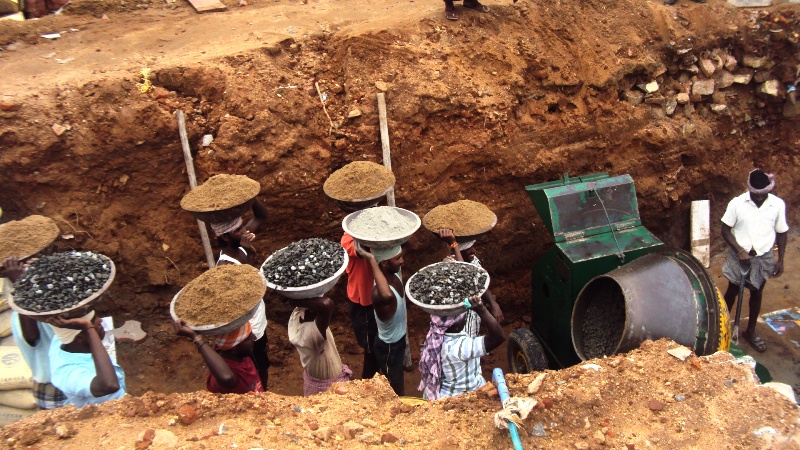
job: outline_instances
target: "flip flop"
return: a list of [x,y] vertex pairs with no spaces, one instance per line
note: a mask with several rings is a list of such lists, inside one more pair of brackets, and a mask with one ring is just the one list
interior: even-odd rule
[[766,343],[760,336],[752,336],[742,333],[742,337],[757,351],[761,353],[765,352],[767,348]]
[[477,1],[471,2],[466,1],[463,3],[463,7],[476,10],[477,11],[483,13],[487,13],[491,10],[488,6],[484,5]]
[[458,20],[459,16],[456,10],[454,9],[446,9],[445,11],[445,15],[446,19],[456,21],[454,20]]

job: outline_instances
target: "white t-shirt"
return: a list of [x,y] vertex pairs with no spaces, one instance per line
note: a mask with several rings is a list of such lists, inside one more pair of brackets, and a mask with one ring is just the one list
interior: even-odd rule
[[749,251],[753,248],[759,257],[771,250],[775,241],[776,233],[786,233],[789,228],[786,221],[784,201],[776,196],[769,194],[760,208],[751,200],[749,191],[745,193],[732,199],[729,203],[721,221],[732,228],[732,232],[737,242],[744,250]]

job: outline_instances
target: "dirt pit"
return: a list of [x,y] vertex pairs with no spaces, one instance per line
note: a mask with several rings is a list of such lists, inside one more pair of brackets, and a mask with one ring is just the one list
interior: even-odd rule
[[[262,256],[306,237],[340,240],[342,212],[321,190],[326,177],[352,160],[382,161],[376,93],[386,96],[397,205],[423,215],[437,205],[468,199],[484,203],[497,215],[498,225],[475,245],[506,318],[505,331],[530,324],[530,268],[553,242],[525,192],[524,185],[602,171],[633,176],[643,224],[667,244],[685,247],[689,242],[689,204],[694,199],[711,199],[712,244],[721,249],[718,224],[728,200],[745,190],[745,176],[756,165],[778,175],[777,193],[787,201],[790,227],[798,222],[800,135],[797,110],[786,102],[785,89],[796,77],[800,12],[795,4],[762,9],[737,9],[720,0],[665,7],[660,1],[490,2],[491,14],[463,12],[458,22],[444,21],[441,2],[310,0],[306,3],[256,1],[243,8],[228,0],[229,11],[198,15],[185,3],[132,2],[73,0],[64,14],[25,23],[4,23],[0,30],[5,85],[0,101],[0,203],[4,221],[36,214],[52,217],[62,230],[56,248],[88,250],[108,255],[117,263],[117,276],[98,312],[121,322],[139,319],[149,336],[140,344],[120,343],[118,350],[131,394],[157,396],[203,390],[206,369],[191,345],[176,339],[169,322],[168,303],[177,291],[207,268],[195,220],[178,205],[189,189],[175,116],[178,108],[186,114],[189,141],[200,181],[221,173],[245,175],[259,182],[270,217],[255,245]],[[302,377],[296,353],[285,334],[291,307],[267,296],[271,392],[299,395]],[[331,294],[339,306],[331,326],[345,362],[359,374],[362,356],[351,332],[342,282]],[[430,232],[419,232],[407,243],[405,276],[446,256],[447,248]],[[427,317],[415,308],[409,308],[409,336],[414,360],[428,327]],[[742,426],[736,409],[736,415],[699,429]],[[502,350],[484,359],[483,368],[505,365]],[[705,415],[718,414],[709,395],[701,407]],[[417,371],[408,375],[406,392],[416,392]],[[58,40],[41,39],[40,34],[64,31]],[[749,81],[727,85],[731,74]],[[208,133],[215,139],[208,147],[200,144]]]
[[[167,441],[167,448],[364,448],[383,443],[406,448],[510,448],[508,431],[495,429],[493,416],[500,408],[499,398],[488,394],[474,393],[413,406],[398,399],[383,376],[369,380],[335,384],[328,392],[307,398],[282,396],[271,393],[248,395],[215,395],[204,392],[171,395],[150,393],[77,410],[72,407],[41,413],[3,428],[0,437],[10,448],[83,449],[88,441],[101,448],[132,448],[150,429],[154,448]],[[774,390],[753,384],[753,372],[746,366],[733,364],[727,352],[681,361],[666,352],[678,345],[667,340],[646,343],[638,350],[559,371],[547,371],[539,391],[528,395],[528,387],[537,374],[506,376],[511,396],[536,398],[538,404],[522,423],[522,438],[525,448],[758,448],[791,449],[800,445],[800,427],[796,406]],[[545,436],[528,436],[534,427],[544,430]],[[737,420],[730,420],[730,411],[737,411]]]

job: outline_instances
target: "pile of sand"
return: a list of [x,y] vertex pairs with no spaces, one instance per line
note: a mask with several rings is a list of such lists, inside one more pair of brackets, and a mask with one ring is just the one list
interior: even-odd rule
[[260,191],[260,184],[246,176],[238,175],[219,174],[211,177],[204,183],[185,195],[179,204],[184,210],[198,212],[221,211],[243,204],[256,196]]
[[266,288],[264,281],[257,268],[247,265],[224,265],[209,270],[193,280],[180,292],[175,302],[175,314],[192,326],[219,325],[227,324],[239,318],[252,309],[265,294]]
[[333,199],[348,202],[355,202],[373,199],[385,194],[389,188],[395,184],[395,177],[390,168],[368,161],[355,161],[344,166],[330,175],[323,185],[324,192]]
[[452,229],[455,236],[471,236],[489,231],[496,223],[496,215],[487,207],[481,203],[469,200],[462,200],[435,207],[423,218],[422,223],[429,230],[437,233],[439,229]]
[[4,224],[0,225],[0,261],[10,257],[26,257],[39,252],[44,249],[56,239],[60,233],[59,228],[53,220],[47,217],[38,215],[32,215],[18,221],[11,221]]

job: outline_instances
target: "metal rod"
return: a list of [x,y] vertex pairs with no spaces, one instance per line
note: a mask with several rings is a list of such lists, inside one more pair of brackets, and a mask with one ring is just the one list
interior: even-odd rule
[[[493,380],[496,384],[502,405],[510,396],[505,380],[503,371],[499,368],[494,368],[493,373]],[[512,441],[515,450],[522,450],[523,448],[516,425],[512,422],[508,422],[509,431]]]

